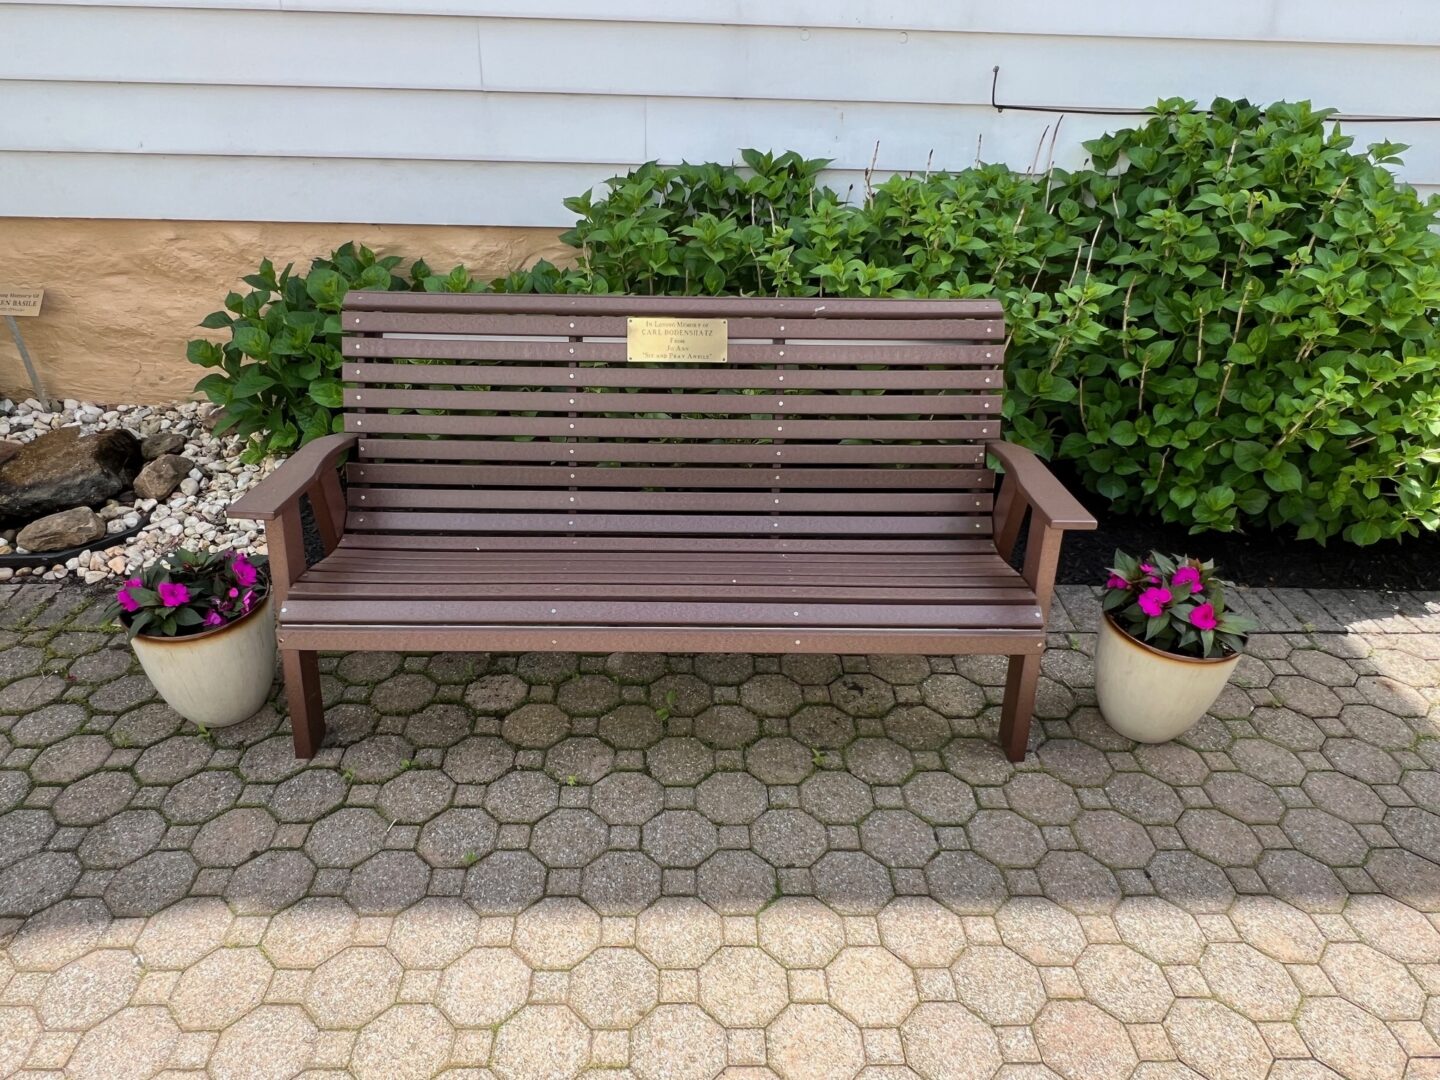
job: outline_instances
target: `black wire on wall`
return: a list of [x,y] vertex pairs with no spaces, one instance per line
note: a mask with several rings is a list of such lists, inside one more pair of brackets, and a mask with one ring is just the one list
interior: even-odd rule
[[[992,68],[992,80],[990,103],[997,112],[1002,113],[1006,111],[1096,115],[1107,116],[1143,116],[1152,114],[1153,109],[1137,108],[1112,108],[1026,104],[1000,102],[997,97],[998,81],[1000,68],[998,64]],[[1326,119],[1347,122],[1380,122],[1421,123],[1440,122],[1440,116],[1430,115],[1379,115],[1347,114],[1336,112]],[[1196,110],[1208,115],[1211,110]]]

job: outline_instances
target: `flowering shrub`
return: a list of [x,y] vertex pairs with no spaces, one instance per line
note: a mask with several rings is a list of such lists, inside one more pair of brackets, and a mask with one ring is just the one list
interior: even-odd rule
[[1239,652],[1253,623],[1226,610],[1221,582],[1214,575],[1213,563],[1180,556],[1168,557],[1153,551],[1145,562],[1117,550],[1106,584],[1103,608],[1128,635],[1166,652],[1198,658],[1224,657]]
[[251,611],[267,595],[269,585],[264,556],[252,560],[240,552],[201,554],[182,549],[177,550],[125,582],[116,592],[109,617],[121,619],[131,638],[142,632],[151,636],[173,637],[194,634],[226,625]]

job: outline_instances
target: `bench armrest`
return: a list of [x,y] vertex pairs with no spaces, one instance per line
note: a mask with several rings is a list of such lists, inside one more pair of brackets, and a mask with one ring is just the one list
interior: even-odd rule
[[1064,530],[1095,530],[1097,522],[1054,476],[1042,460],[1029,450],[1007,442],[991,442],[986,448],[1005,468],[1004,485],[1014,485],[1018,497],[1046,527]]
[[325,480],[327,471],[332,472],[341,457],[359,439],[357,434],[343,433],[325,436],[306,444],[257,485],[230,504],[226,512],[228,517],[272,521],[297,505],[300,498]]

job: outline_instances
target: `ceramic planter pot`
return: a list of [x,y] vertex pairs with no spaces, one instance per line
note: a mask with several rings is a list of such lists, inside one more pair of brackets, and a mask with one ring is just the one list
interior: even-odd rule
[[198,634],[176,637],[137,635],[130,641],[145,673],[162,697],[175,711],[193,723],[208,729],[233,725],[252,717],[268,699],[275,673],[276,635],[269,595],[252,611],[231,623]]
[[1096,688],[1100,710],[1111,727],[1124,736],[1143,743],[1160,743],[1176,738],[1198,722],[1219,695],[1239,661],[1240,655],[1205,659],[1178,656],[1152,647],[1123,632],[1108,614],[1101,621],[1096,660]]

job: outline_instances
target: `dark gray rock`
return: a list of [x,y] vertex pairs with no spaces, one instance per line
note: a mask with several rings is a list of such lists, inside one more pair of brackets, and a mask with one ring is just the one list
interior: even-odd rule
[[166,454],[148,463],[143,467],[134,481],[135,492],[140,498],[162,500],[168,497],[188,474],[194,464],[187,459],[175,454]]
[[152,435],[144,439],[141,444],[141,454],[145,461],[152,461],[166,455],[178,455],[186,444],[185,438],[179,434],[171,432]]
[[63,428],[41,435],[0,466],[0,519],[28,519],[79,506],[97,507],[130,486],[141,466],[140,442],[127,431],[116,430],[83,437],[76,428]]

